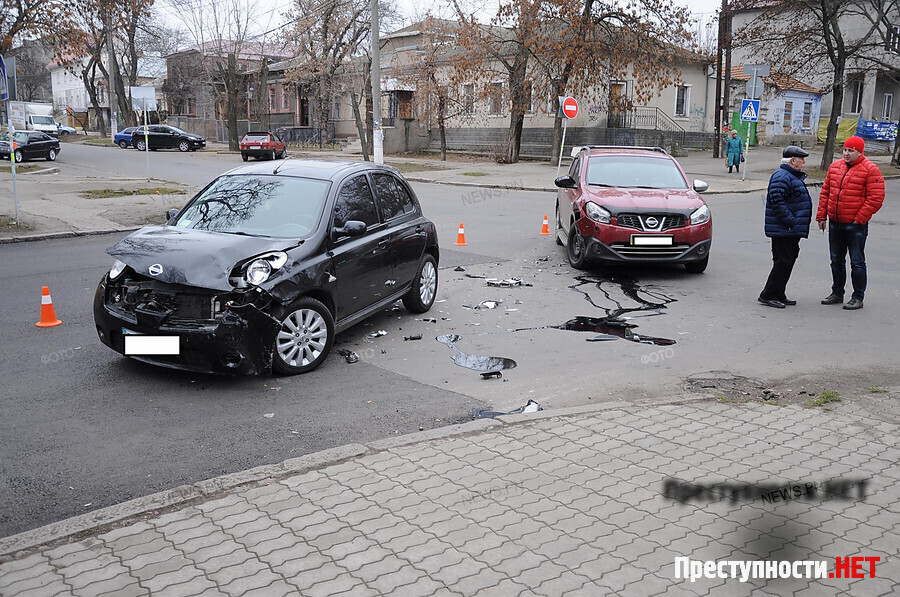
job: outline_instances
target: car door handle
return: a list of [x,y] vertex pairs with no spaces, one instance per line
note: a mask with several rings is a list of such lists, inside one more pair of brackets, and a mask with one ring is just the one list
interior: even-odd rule
[[379,240],[378,247],[382,249],[386,248],[389,244],[390,243],[389,239],[385,239],[380,241]]

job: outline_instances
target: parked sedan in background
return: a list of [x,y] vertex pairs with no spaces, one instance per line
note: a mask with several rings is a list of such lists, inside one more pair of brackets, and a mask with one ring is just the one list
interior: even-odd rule
[[573,268],[583,269],[593,262],[620,263],[682,263],[688,272],[701,273],[707,268],[712,238],[712,223],[710,210],[699,193],[708,189],[707,183],[697,180],[690,183],[678,162],[663,149],[620,146],[585,146],[572,150],[573,161],[568,174],[556,179],[555,184],[559,188],[556,207],[556,243],[567,246],[567,257]]
[[206,147],[206,139],[198,135],[190,133],[176,127],[165,125],[149,125],[146,136],[143,126],[136,128],[132,133],[132,145],[142,152],[148,147],[147,141],[151,150],[176,148],[183,152],[192,151]]
[[143,227],[107,250],[116,261],[100,282],[94,298],[94,318],[100,341],[117,352],[159,366],[196,371],[238,374],[298,374],[313,370],[324,361],[332,347],[335,335],[401,299],[408,310],[418,314],[430,310],[437,292],[439,249],[435,225],[424,217],[414,192],[395,168],[366,162],[335,162],[292,159],[276,168],[261,164],[239,167],[218,177],[162,226]]
[[249,157],[254,157],[258,159],[266,158],[271,160],[278,159],[283,159],[286,155],[286,146],[282,139],[275,133],[271,132],[248,132],[242,139],[240,143],[240,150],[243,161],[247,162]]
[[[43,158],[49,161],[55,161],[60,151],[60,143],[58,139],[38,131],[17,131],[13,134],[16,145],[14,153],[15,161],[19,163],[30,159]],[[11,151],[8,131],[0,134],[0,158],[9,160]]]
[[114,135],[113,143],[123,149],[126,149],[132,146],[132,133],[139,127],[126,127]]

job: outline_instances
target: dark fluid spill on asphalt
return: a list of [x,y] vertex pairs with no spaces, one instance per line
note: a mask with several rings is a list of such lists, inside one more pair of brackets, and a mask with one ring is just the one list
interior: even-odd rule
[[502,357],[471,355],[462,352],[455,344],[461,339],[459,335],[443,335],[436,337],[436,340],[451,348],[456,353],[451,358],[456,365],[481,372],[489,372],[498,371],[515,368],[518,364],[513,360],[508,358]]
[[[675,345],[675,340],[634,333],[637,325],[626,320],[625,315],[638,314],[643,317],[661,315],[667,304],[677,301],[660,292],[644,289],[636,279],[620,275],[612,275],[604,277],[582,275],[575,278],[579,282],[569,287],[573,290],[582,293],[585,299],[594,306],[605,311],[607,316],[598,318],[579,316],[555,327],[559,329],[616,336],[639,343],[659,345]],[[628,308],[611,295],[610,289],[613,285],[619,288],[622,294],[638,305]],[[595,288],[612,307],[599,305],[594,299],[591,287]]]

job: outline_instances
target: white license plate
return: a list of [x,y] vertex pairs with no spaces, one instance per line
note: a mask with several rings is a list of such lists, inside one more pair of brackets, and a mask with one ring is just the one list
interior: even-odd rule
[[631,244],[634,246],[673,246],[673,235],[631,235]]
[[261,147],[257,145],[258,146],[250,146],[250,149],[257,150],[261,149]]
[[124,339],[125,343],[125,355],[133,356],[150,355],[180,355],[180,336],[157,336],[145,335],[123,328]]

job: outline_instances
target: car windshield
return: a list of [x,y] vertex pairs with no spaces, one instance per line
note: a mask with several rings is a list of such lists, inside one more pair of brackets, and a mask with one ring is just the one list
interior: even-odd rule
[[586,176],[586,182],[590,185],[621,187],[665,189],[684,189],[688,188],[687,182],[679,169],[672,160],[634,155],[622,156],[604,156],[590,156]]
[[302,238],[314,231],[320,221],[331,182],[323,180],[269,175],[243,174],[222,176],[192,201],[175,223],[176,227],[225,233],[284,238]]
[[169,128],[169,132],[172,132],[183,135],[192,135],[192,133],[189,133],[183,130],[176,127],[170,126]]
[[56,126],[56,122],[52,117],[48,116],[32,116],[32,122],[35,124]]

